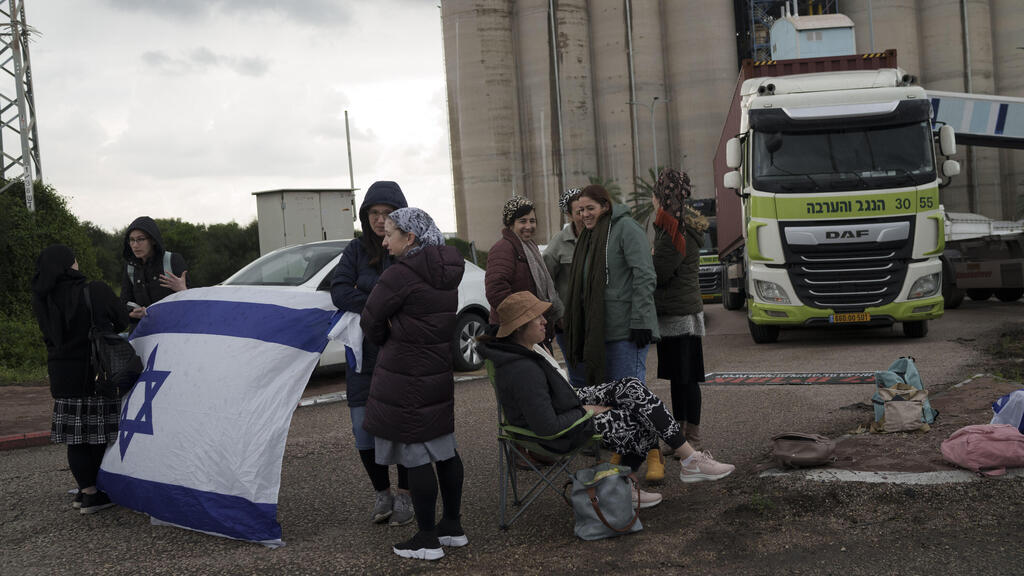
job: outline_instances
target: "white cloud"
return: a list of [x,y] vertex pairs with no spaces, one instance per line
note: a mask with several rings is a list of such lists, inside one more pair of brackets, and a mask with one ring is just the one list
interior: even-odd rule
[[348,187],[349,181],[344,115],[348,109],[356,187],[364,190],[376,179],[398,180],[412,203],[428,209],[444,230],[455,230],[439,15],[434,3],[393,0],[369,3],[236,1],[129,2],[125,0],[52,0],[28,6],[28,23],[42,32],[31,46],[38,123],[44,179],[69,198],[74,213],[111,230],[142,214],[200,222],[249,221],[256,216],[252,191],[304,187]]

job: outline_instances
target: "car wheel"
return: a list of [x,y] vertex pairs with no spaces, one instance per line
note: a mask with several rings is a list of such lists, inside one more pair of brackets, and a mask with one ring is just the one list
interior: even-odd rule
[[997,299],[1003,302],[1014,302],[1024,296],[1024,288],[1001,288],[994,291]]
[[484,334],[487,326],[487,321],[476,313],[466,313],[459,317],[453,342],[453,352],[454,368],[459,371],[473,371],[479,369],[484,363],[483,359],[476,350],[476,338]]
[[920,320],[918,321],[905,321],[902,323],[903,335],[909,338],[922,338],[926,336],[928,332],[928,320]]
[[993,292],[991,289],[967,289],[966,293],[968,297],[975,301],[986,301],[992,296]]
[[748,328],[752,338],[757,344],[773,343],[777,341],[779,336],[780,328],[778,325],[757,325],[748,319]]

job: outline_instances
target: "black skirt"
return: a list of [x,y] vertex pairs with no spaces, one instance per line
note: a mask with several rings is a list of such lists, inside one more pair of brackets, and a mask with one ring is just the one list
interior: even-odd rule
[[672,381],[688,383],[705,382],[705,372],[702,347],[702,337],[682,334],[682,336],[663,337],[657,344],[658,358],[658,365],[657,374],[658,378]]

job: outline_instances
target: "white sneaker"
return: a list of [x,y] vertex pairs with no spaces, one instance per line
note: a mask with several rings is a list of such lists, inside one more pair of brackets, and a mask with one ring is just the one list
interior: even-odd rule
[[634,509],[638,507],[641,509],[654,507],[661,503],[663,499],[661,494],[657,493],[649,492],[634,487],[632,501]]
[[718,480],[727,476],[735,470],[735,466],[715,461],[709,451],[695,452],[690,458],[688,463],[684,461],[681,467],[680,478],[682,482],[687,483]]

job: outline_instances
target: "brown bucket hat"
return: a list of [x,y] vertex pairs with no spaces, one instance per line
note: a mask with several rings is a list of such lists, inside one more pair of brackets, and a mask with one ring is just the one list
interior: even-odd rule
[[497,310],[499,318],[499,330],[497,334],[497,338],[505,338],[518,328],[544,313],[553,304],[539,300],[533,293],[526,291],[521,291],[510,295],[498,306]]

